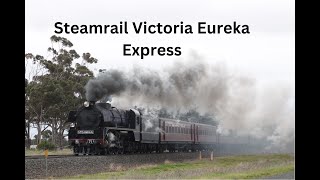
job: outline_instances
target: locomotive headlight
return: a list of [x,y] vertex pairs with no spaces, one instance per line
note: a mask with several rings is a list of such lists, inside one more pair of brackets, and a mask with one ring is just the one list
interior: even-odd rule
[[79,140],[77,138],[75,141],[75,144],[79,144]]
[[87,101],[85,101],[84,104],[85,107],[89,107],[89,102]]

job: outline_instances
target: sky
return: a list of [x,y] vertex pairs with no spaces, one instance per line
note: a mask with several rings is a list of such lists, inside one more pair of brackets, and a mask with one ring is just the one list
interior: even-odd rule
[[[153,1],[143,0],[132,1],[128,0],[123,1],[91,0],[93,1],[75,0],[64,1],[60,0],[51,1],[45,0],[27,0],[25,8],[26,15],[25,32],[25,52],[47,56],[47,48],[51,46],[50,37],[54,34],[54,23],[59,22],[78,25],[98,25],[117,24],[121,21],[134,22],[141,22],[145,21],[149,24],[180,24],[180,20],[187,24],[191,24],[196,32],[196,23],[204,21],[208,24],[231,24],[235,21],[242,25],[247,24],[250,28],[250,34],[212,34],[200,35],[196,33],[191,35],[175,34],[168,35],[160,34],[101,34],[56,34],[70,40],[79,54],[90,52],[92,56],[98,59],[98,64],[92,66],[93,69],[121,68],[125,69],[137,65],[152,68],[160,68],[178,60],[182,61],[187,60],[191,53],[195,52],[210,63],[221,61],[226,63],[230,70],[254,77],[260,85],[271,83],[284,83],[294,87],[295,79],[295,21],[295,6],[294,1],[286,0],[209,0],[200,1],[178,0],[174,1],[170,0]],[[123,44],[131,44],[136,47],[150,46],[159,47],[181,47],[182,56],[147,56],[142,60],[137,56],[123,56]]]

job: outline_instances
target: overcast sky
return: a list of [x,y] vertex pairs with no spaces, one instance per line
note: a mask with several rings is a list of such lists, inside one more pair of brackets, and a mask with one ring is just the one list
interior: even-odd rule
[[[192,1],[169,1],[165,0],[157,1],[117,1],[95,0],[91,1],[75,0],[64,1],[58,0],[53,1],[43,0],[27,0],[26,5],[26,52],[43,55],[47,54],[46,49],[51,45],[49,39],[54,33],[54,23],[59,21],[64,23],[80,25],[101,24],[117,24],[121,21],[134,22],[146,21],[150,24],[180,24],[180,20],[187,24],[191,24],[196,32],[196,23],[203,20],[209,24],[231,24],[235,21],[240,24],[248,24],[250,28],[250,34],[226,34],[212,34],[200,35],[196,33],[188,35],[175,34],[171,35],[157,34],[148,35],[142,34],[93,34],[87,35],[59,34],[72,41],[78,53],[89,52],[99,60],[97,68],[119,68],[136,64],[152,67],[159,67],[172,62],[177,59],[184,60],[190,55],[190,51],[193,50],[210,62],[225,61],[229,67],[237,69],[253,76],[260,81],[272,81],[279,80],[294,83],[294,53],[295,49],[294,42],[294,1],[276,0],[246,0]],[[136,46],[174,47],[179,46],[183,49],[181,57],[169,56],[149,56],[142,60],[138,57],[123,56],[123,46],[126,42]]]
[[[86,1],[82,0],[70,0],[66,1],[58,0],[51,1],[45,0],[26,0],[25,49],[26,53],[30,52],[34,54],[47,55],[47,49],[51,44],[49,39],[54,33],[54,25],[57,21],[74,25],[87,25],[94,24],[98,25],[117,24],[121,21],[134,22],[146,21],[150,24],[180,24],[180,21],[193,25],[194,34],[190,35],[175,34],[171,35],[157,34],[148,35],[142,34],[95,34],[87,35],[59,34],[70,40],[79,54],[89,52],[100,61],[93,68],[100,69],[129,67],[135,64],[155,68],[170,64],[176,60],[187,60],[192,49],[209,62],[225,61],[230,69],[235,69],[256,78],[258,83],[282,82],[294,85],[295,52],[294,1],[290,0],[227,0],[191,1],[183,0],[179,1],[165,0],[158,1],[142,0],[113,1],[101,0]],[[133,46],[180,47],[183,54],[179,57],[171,56],[149,56],[142,60],[138,57],[123,56],[123,46],[126,42]],[[215,34],[197,35],[196,30],[196,23],[203,20],[208,24],[231,24],[235,21],[242,25],[246,24],[250,26],[250,34]]]

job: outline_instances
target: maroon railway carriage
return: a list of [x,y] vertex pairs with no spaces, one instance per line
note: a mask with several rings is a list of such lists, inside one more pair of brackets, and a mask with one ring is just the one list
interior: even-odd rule
[[170,151],[173,151],[177,149],[180,149],[184,151],[192,150],[211,149],[216,145],[218,139],[216,135],[216,126],[209,125],[196,123],[192,123],[179,120],[170,119],[164,118],[159,118],[159,129],[161,129],[160,134],[159,143],[163,146]]

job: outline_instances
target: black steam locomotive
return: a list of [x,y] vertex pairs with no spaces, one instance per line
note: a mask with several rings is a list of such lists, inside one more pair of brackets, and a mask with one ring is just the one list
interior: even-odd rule
[[70,111],[68,121],[73,124],[68,131],[68,138],[75,155],[94,155],[134,153],[161,152],[167,151],[171,152],[182,151],[188,151],[211,150],[217,148],[222,144],[237,145],[246,144],[245,141],[230,139],[220,136],[217,132],[217,127],[205,124],[194,123],[164,118],[143,118],[141,113],[136,109],[123,110],[112,107],[110,103],[98,103],[86,101],[83,106],[76,111]]

